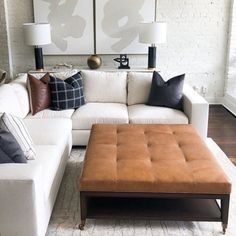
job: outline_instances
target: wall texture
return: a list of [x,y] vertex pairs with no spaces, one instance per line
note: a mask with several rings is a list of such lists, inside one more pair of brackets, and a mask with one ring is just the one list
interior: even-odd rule
[[8,42],[7,27],[6,16],[5,12],[6,12],[5,6],[5,2],[2,0],[0,2],[0,69],[6,70],[8,73],[9,75],[10,71],[10,64],[11,64],[9,60],[10,60],[8,50]]
[[231,22],[229,38],[230,38],[229,47],[228,61],[227,74],[226,93],[227,93],[236,98],[236,2],[235,0],[233,6],[232,4]]
[[231,11],[231,20],[229,38],[229,44],[228,61],[226,73],[226,78],[225,95],[222,101],[223,105],[229,109],[235,116],[236,114],[236,0],[233,1],[235,2],[232,2]]
[[[163,45],[158,46],[157,60],[158,68],[165,74],[173,74],[186,73],[186,81],[205,95],[208,100],[214,102],[219,98],[223,96],[224,90],[224,81],[227,52],[227,43],[228,25],[230,14],[230,8],[231,0],[158,0],[157,19],[166,21],[168,25],[167,43]],[[7,16],[9,20],[10,43],[12,62],[12,72],[15,74],[34,68],[34,62],[33,49],[24,45],[22,29],[22,23],[33,21],[33,0],[7,0]],[[77,66],[86,66],[87,56],[77,56],[45,56],[45,66],[54,65],[65,62]],[[136,66],[145,67],[147,64],[147,56],[134,55],[130,56],[130,60],[131,66]],[[117,55],[102,55],[103,65],[108,66],[114,66],[113,58]],[[0,34],[1,42],[3,36]]]

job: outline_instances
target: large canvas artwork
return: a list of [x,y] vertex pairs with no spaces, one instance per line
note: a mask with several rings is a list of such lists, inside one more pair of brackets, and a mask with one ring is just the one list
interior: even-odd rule
[[55,54],[93,54],[94,50],[93,33],[93,0],[34,0],[34,10],[35,22],[41,23],[42,22],[47,22],[51,24],[52,44],[44,46],[44,54],[52,55]]
[[153,21],[155,12],[155,0],[96,0],[96,29],[97,35],[96,46],[98,54],[141,54],[147,53],[147,45],[142,44],[138,42],[139,27],[139,23],[143,21]]

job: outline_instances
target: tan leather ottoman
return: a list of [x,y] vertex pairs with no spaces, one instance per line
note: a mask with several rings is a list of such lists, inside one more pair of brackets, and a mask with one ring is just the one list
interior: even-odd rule
[[[132,217],[149,219],[168,220],[213,221],[222,221],[224,233],[227,227],[228,217],[229,201],[231,189],[231,184],[223,171],[216,161],[212,154],[191,125],[134,125],[130,124],[118,125],[101,125],[97,124],[92,127],[91,135],[87,149],[82,174],[79,182],[79,186],[81,205],[81,220],[80,229],[84,228],[86,218],[120,217],[118,218]],[[221,199],[221,207],[218,206],[216,199]]]

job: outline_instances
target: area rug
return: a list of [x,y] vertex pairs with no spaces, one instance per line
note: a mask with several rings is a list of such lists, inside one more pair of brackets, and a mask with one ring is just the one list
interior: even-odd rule
[[[55,205],[46,235],[49,236],[213,236],[222,235],[222,228],[220,222],[194,222],[172,221],[157,221],[125,220],[116,220],[112,219],[108,220],[87,220],[86,223],[85,230],[81,231],[76,228],[80,220],[79,197],[77,189],[77,180],[81,172],[83,157],[84,159],[85,149],[74,149],[72,151],[71,156],[68,162],[63,179]],[[230,203],[229,224],[226,235],[235,236],[236,234],[236,168],[230,161],[219,147],[215,143],[212,139],[208,139],[207,142],[208,146],[215,155],[217,160],[228,175],[232,182],[233,186]]]

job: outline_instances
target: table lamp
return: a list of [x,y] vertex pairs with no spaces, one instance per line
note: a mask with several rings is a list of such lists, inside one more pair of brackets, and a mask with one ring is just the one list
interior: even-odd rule
[[159,22],[155,21],[153,22],[147,22],[141,23],[141,27],[139,35],[139,41],[140,43],[151,44],[151,46],[149,46],[148,53],[148,69],[152,69],[156,68],[156,48],[155,44],[159,44],[167,42],[166,41],[166,31],[167,27],[165,22]]
[[38,46],[49,44],[51,43],[51,37],[50,24],[46,23],[27,23],[23,24],[23,27],[25,39],[25,44],[31,46],[35,46],[34,50],[35,54],[35,58],[36,70],[41,71],[43,71],[44,67],[43,62],[43,54],[42,47],[40,47]]

